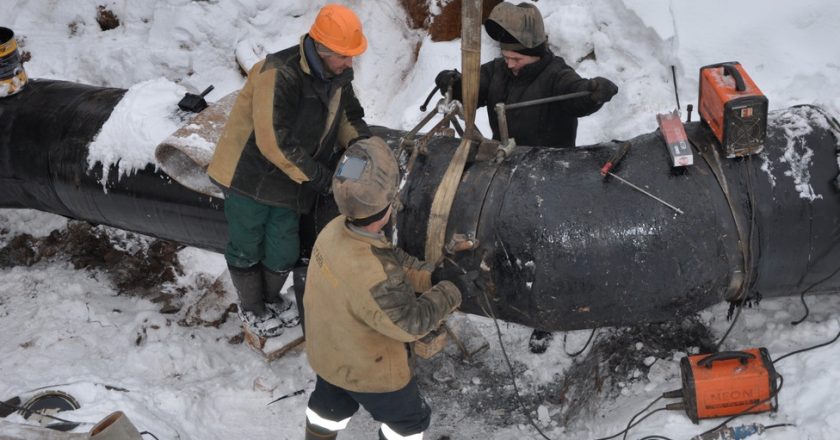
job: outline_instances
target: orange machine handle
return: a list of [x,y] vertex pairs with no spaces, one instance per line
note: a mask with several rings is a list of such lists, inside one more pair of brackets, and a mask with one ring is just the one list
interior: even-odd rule
[[708,368],[712,368],[713,362],[734,359],[738,359],[740,363],[746,365],[748,361],[755,358],[754,354],[742,351],[725,351],[721,352],[715,353],[705,357],[697,362],[697,366],[702,366]]

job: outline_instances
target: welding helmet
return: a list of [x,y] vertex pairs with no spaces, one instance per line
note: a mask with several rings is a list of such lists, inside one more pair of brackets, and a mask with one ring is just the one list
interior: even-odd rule
[[507,2],[503,2],[494,7],[484,24],[486,31],[491,38],[499,42],[501,49],[515,51],[524,53],[537,48],[546,43],[547,37],[545,33],[542,15],[534,5],[529,3],[520,3],[516,5]]
[[393,153],[384,140],[378,137],[370,137],[356,142],[347,149],[340,161],[333,176],[332,186],[334,197],[340,213],[344,215],[351,220],[363,220],[383,213],[396,198],[400,175],[398,164]]

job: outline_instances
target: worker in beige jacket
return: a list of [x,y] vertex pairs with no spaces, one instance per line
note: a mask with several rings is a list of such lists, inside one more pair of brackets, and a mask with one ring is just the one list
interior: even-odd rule
[[407,343],[418,339],[436,328],[461,302],[460,290],[452,282],[443,281],[433,286],[431,280],[432,265],[420,261],[392,245],[382,231],[389,220],[399,181],[399,170],[394,155],[382,139],[374,137],[357,142],[349,148],[342,158],[333,178],[332,188],[341,215],[329,223],[319,234],[313,249],[308,271],[304,300],[307,357],[318,378],[306,411],[306,439],[335,439],[361,405],[381,424],[379,439],[420,439],[424,430],[429,426],[431,410],[420,395],[408,363]]

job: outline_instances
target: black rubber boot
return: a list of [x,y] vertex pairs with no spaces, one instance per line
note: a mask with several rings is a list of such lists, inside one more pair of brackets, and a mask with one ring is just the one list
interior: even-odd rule
[[238,293],[240,312],[251,312],[258,316],[266,313],[263,289],[263,278],[259,264],[248,268],[240,268],[228,265],[228,267],[232,282]]
[[336,431],[331,431],[324,428],[313,425],[307,420],[306,424],[305,435],[305,440],[333,440],[337,438],[338,432]]
[[547,349],[551,340],[553,339],[553,335],[549,332],[544,330],[534,329],[530,337],[529,342],[529,348],[532,353],[539,354],[544,353]]
[[275,303],[282,302],[281,291],[292,269],[277,271],[273,271],[261,265],[262,273],[264,284],[264,290],[265,302],[270,303]]

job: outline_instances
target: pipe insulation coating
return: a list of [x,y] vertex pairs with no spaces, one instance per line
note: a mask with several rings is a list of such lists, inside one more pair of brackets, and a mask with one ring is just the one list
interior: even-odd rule
[[[567,330],[665,320],[697,311],[728,298],[758,293],[765,297],[799,294],[803,288],[830,276],[840,265],[840,202],[837,153],[840,130],[835,120],[816,107],[801,106],[771,112],[764,152],[741,159],[722,159],[711,153],[709,129],[700,123],[688,123],[685,128],[697,151],[706,151],[692,168],[672,169],[661,136],[655,132],[631,139],[632,149],[613,172],[685,211],[683,216],[610,177],[602,178],[598,170],[620,146],[615,141],[572,150],[517,146],[502,163],[473,162],[466,165],[449,217],[445,235],[446,259],[434,278],[452,279],[465,271],[479,270],[486,283],[486,295],[476,287],[465,293],[461,310],[548,330]],[[20,93],[0,100],[0,207],[30,208],[120,228],[220,252],[228,241],[222,198],[205,195],[181,185],[152,164],[128,176],[111,169],[103,188],[101,164],[88,166],[88,146],[126,90],[41,80],[31,82]],[[396,235],[399,245],[422,259],[428,219],[434,193],[460,140],[435,136],[417,160],[400,196],[405,208],[397,214]],[[321,198],[312,214],[301,219],[302,253],[306,256],[318,230],[337,214],[333,200]],[[840,291],[840,277],[832,277],[811,292],[826,293]],[[376,132],[396,148],[401,132],[377,127]]]

